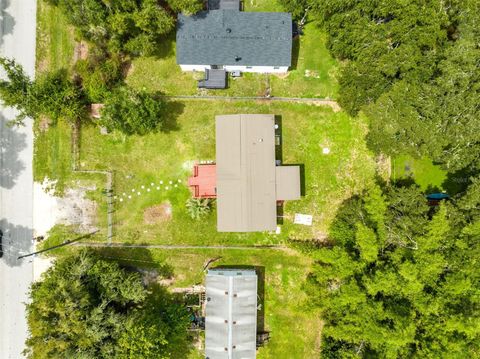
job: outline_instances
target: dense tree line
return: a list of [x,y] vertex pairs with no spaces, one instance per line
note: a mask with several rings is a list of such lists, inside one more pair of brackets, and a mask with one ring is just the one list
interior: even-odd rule
[[480,250],[480,180],[476,179],[466,195],[455,203],[442,203],[440,207],[433,209],[428,206],[424,196],[417,187],[388,187],[382,191],[378,186],[373,187],[363,196],[350,199],[341,209],[330,231],[331,247],[318,249],[313,252],[316,262],[313,273],[309,277],[306,288],[316,307],[320,307],[325,324],[323,335],[322,358],[354,358],[358,357],[379,358],[472,358],[480,356],[480,274],[477,269]]
[[408,154],[415,157],[428,156],[451,174],[461,170],[469,184],[465,191],[437,207],[429,207],[422,191],[414,186],[383,184],[345,202],[330,230],[329,246],[321,248],[308,247],[317,262],[305,286],[315,306],[320,308],[325,325],[323,331],[322,358],[472,358],[480,356],[480,277],[477,269],[480,256],[480,139],[480,2],[473,0],[374,0],[370,1],[308,0],[296,3],[288,0],[279,0],[297,19],[308,10],[309,20],[317,20],[327,33],[327,45],[333,56],[342,61],[341,68],[339,102],[353,117],[363,111],[369,122],[368,144],[375,152],[390,155]]
[[186,357],[190,346],[187,333],[189,322],[187,310],[180,304],[162,287],[154,287],[152,291],[145,288],[138,273],[127,271],[114,262],[108,262],[96,256],[93,252],[83,251],[76,254],[56,260],[55,265],[44,274],[42,280],[33,284],[31,290],[31,302],[27,304],[27,313],[30,335],[27,341],[26,355],[31,358],[93,358],[173,358]]
[[152,0],[44,0],[59,7],[66,16],[69,21],[83,38],[114,53],[126,53],[134,55],[150,55],[155,54],[158,44],[165,39],[166,35],[175,28],[176,12],[194,13],[202,9],[203,2],[199,0],[170,0],[164,1]]
[[304,0],[297,2],[286,0],[278,0],[298,18],[308,8],[310,20],[317,20],[327,33],[327,45],[333,56],[344,61],[340,78],[339,102],[345,110],[355,116],[360,110],[366,113],[370,122],[369,145],[373,150],[390,155],[409,154],[416,156],[428,156],[450,171],[465,169],[474,170],[480,168],[480,144],[477,134],[480,129],[480,50],[478,44],[480,33],[480,2],[473,0],[375,0],[371,1],[317,0]]

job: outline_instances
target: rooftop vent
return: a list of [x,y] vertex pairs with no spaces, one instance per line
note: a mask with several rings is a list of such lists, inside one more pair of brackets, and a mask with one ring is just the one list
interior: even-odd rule
[[227,33],[231,33],[232,31],[232,29],[231,28],[227,28],[226,31]]
[[240,56],[236,56],[235,59],[236,63],[237,62],[241,60],[241,57]]

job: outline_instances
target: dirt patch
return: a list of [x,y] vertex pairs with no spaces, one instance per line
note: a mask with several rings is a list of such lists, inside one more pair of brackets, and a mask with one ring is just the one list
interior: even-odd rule
[[40,132],[44,132],[47,131],[51,124],[52,123],[50,119],[44,116],[41,116],[39,120],[39,128]]
[[165,201],[159,205],[150,207],[144,210],[144,222],[151,225],[166,222],[172,219],[172,206],[169,201]]
[[291,72],[292,71],[289,71],[285,73],[271,74],[274,76],[280,79],[284,79],[288,78]]
[[380,176],[383,179],[388,183],[390,179],[392,174],[391,172],[392,166],[391,162],[391,158],[392,157],[381,154],[375,158],[375,161],[377,172]]
[[88,57],[88,44],[83,41],[79,41],[81,42],[76,42],[74,50],[73,61],[75,63],[79,60],[86,60]]
[[134,69],[134,65],[133,62],[129,61],[127,61],[122,64],[122,74],[124,78],[126,78],[133,73]]
[[62,197],[55,196],[55,182],[50,182],[46,180],[42,183],[34,183],[34,228],[35,236],[47,236],[48,231],[56,224],[72,225],[77,227],[79,233],[89,233],[98,229],[96,226],[97,206],[96,202],[87,198],[87,193],[96,190],[96,186],[85,186],[78,182],[76,184],[76,188],[70,188],[65,191]]
[[320,78],[318,71],[312,70],[307,70],[309,69],[305,70],[305,72],[304,76],[308,78],[309,77],[318,78],[316,79]]
[[340,106],[336,101],[330,100],[311,100],[313,101],[308,101],[305,103],[311,104],[317,106],[326,106],[331,107],[334,112],[338,112],[341,111],[341,107]]

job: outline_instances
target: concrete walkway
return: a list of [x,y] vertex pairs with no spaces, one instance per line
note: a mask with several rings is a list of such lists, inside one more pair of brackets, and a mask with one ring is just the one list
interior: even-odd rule
[[[6,123],[16,115],[13,110],[0,107],[0,213],[1,219],[0,228],[3,232],[3,248],[4,254],[0,261],[0,359],[16,359],[24,357],[22,353],[28,333],[24,303],[28,301],[28,291],[33,278],[33,264],[31,259],[17,260],[18,256],[33,251],[33,173],[32,169],[33,153],[33,141],[32,120],[26,119],[24,127],[9,127]],[[0,0],[0,56],[15,59],[32,78],[34,76],[35,64],[36,10],[36,0]]]

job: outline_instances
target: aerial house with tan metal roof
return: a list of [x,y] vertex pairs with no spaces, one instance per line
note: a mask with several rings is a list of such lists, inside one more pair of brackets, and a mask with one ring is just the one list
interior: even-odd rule
[[300,166],[277,166],[275,154],[275,115],[263,114],[239,114],[216,116],[216,184],[217,206],[217,231],[222,232],[236,232],[275,231],[277,226],[277,205],[278,201],[301,199]]

